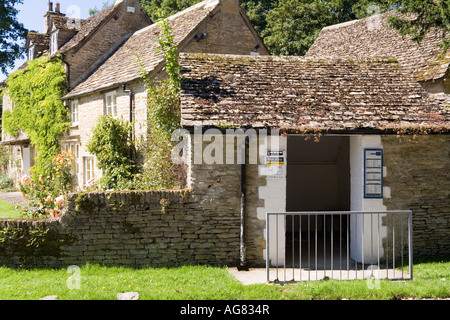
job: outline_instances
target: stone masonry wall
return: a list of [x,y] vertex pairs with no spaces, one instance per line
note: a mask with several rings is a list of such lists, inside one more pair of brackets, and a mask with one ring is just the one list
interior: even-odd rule
[[450,252],[450,141],[449,135],[427,135],[405,136],[386,135],[382,137],[384,152],[384,164],[387,169],[387,174],[383,181],[384,185],[390,187],[391,193],[390,198],[385,197],[383,201],[388,210],[413,210],[413,241],[414,257],[449,256]]
[[[13,241],[0,243],[0,265],[62,267],[72,265],[82,265],[88,262],[107,265],[142,266],[166,267],[187,264],[236,265],[239,259],[239,216],[230,211],[217,211],[198,196],[189,191],[167,191],[131,192],[72,194],[69,201],[68,210],[60,220],[0,220],[0,229],[6,228],[10,234],[22,230],[37,230],[39,246],[35,247]],[[22,238],[30,237],[30,232],[26,231],[27,236]]]

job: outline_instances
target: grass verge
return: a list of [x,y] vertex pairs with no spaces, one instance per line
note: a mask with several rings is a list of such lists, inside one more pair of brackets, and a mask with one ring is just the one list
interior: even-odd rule
[[68,273],[66,269],[17,269],[0,267],[0,300],[35,300],[48,295],[57,295],[59,300],[116,300],[118,293],[134,291],[140,293],[140,300],[313,300],[335,300],[339,299],[360,300],[385,300],[413,298],[418,299],[429,298],[433,299],[450,298],[450,258],[446,259],[419,261],[414,264],[415,280],[394,282],[382,279],[377,285],[368,285],[367,280],[342,281],[332,280],[300,283],[285,285],[261,284],[244,286],[239,282],[224,268],[201,266],[186,266],[175,268],[141,268],[107,267],[88,264],[79,268],[79,273]]
[[13,209],[13,205],[9,203],[2,200],[0,200],[0,218],[19,218],[21,217],[19,212],[14,210]]

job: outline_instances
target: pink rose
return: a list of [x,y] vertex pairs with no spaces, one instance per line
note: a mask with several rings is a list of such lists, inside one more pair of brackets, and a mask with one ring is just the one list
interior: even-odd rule
[[31,179],[28,175],[24,175],[21,179],[21,183],[23,184],[27,184],[30,183]]
[[93,187],[95,183],[96,182],[94,178],[91,179],[87,182],[89,187]]
[[55,202],[56,205],[62,205],[64,201],[64,197],[62,196],[60,196],[56,198],[54,202]]

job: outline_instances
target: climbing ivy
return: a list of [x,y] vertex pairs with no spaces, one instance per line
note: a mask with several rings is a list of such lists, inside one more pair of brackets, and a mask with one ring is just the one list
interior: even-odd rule
[[152,80],[148,79],[145,71],[140,70],[144,75],[143,77],[147,85],[148,93],[148,134],[145,147],[142,152],[145,160],[142,176],[142,188],[149,189],[167,189],[180,188],[182,184],[182,168],[172,162],[171,155],[175,143],[171,140],[172,134],[180,125],[181,112],[180,109],[180,79],[179,74],[180,66],[178,62],[178,48],[175,42],[172,34],[172,30],[167,20],[162,20],[159,24],[162,30],[158,39],[159,44],[158,51],[162,53],[165,61],[164,71],[166,72],[166,76],[162,79],[158,80]]
[[36,164],[31,170],[36,177],[45,174],[53,159],[60,150],[59,141],[62,134],[70,125],[68,110],[60,98],[66,93],[66,77],[64,67],[59,59],[50,60],[46,57],[42,57],[35,60],[28,61],[27,67],[14,72],[8,77],[6,92],[14,103],[13,111],[5,110],[3,114],[3,129],[12,136],[16,136],[22,131],[26,133],[37,153]]

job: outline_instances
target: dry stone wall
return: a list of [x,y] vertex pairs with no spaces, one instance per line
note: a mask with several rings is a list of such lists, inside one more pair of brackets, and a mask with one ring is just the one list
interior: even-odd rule
[[[40,247],[26,246],[31,241],[20,243],[0,243],[0,264],[18,266],[41,266],[56,267],[74,265],[82,265],[88,262],[107,265],[142,266],[164,267],[190,264],[235,265],[239,258],[239,212],[217,211],[206,206],[201,206],[201,198],[189,191],[150,191],[146,192],[119,192],[76,194],[71,195],[68,210],[60,220],[46,220],[34,221],[30,220],[0,221],[0,229],[15,231],[25,228],[31,230],[41,230]],[[31,237],[29,231],[26,237]]]
[[391,188],[391,197],[383,200],[388,210],[413,210],[413,239],[414,257],[427,257],[446,256],[450,255],[450,153],[450,140],[448,135],[428,135],[406,136],[384,135],[382,139],[384,148],[384,164],[388,171],[383,183]]

